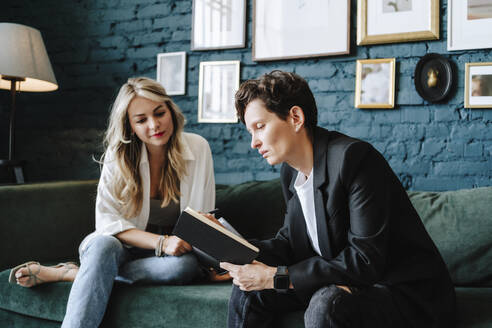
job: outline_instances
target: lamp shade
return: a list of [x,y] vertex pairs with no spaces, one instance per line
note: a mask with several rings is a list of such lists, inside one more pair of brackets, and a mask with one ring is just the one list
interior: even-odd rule
[[21,83],[17,91],[47,92],[57,90],[58,86],[43,40],[40,31],[34,28],[23,25],[10,23],[0,23],[0,89],[11,89],[11,81],[1,78],[4,77],[9,77],[26,78]]

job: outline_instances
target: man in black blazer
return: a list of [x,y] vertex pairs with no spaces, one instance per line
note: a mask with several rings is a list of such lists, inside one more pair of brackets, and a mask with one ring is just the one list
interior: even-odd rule
[[244,82],[236,94],[236,108],[239,116],[252,136],[251,147],[256,149],[272,165],[282,163],[281,174],[282,187],[287,206],[284,224],[274,239],[252,242],[260,248],[259,258],[251,264],[241,266],[221,262],[223,268],[229,270],[234,286],[229,305],[228,327],[272,327],[276,314],[305,309],[305,327],[454,327],[455,291],[445,264],[412,205],[403,187],[381,154],[368,143],[317,126],[317,109],[313,94],[305,80],[293,73],[274,71],[257,79]]

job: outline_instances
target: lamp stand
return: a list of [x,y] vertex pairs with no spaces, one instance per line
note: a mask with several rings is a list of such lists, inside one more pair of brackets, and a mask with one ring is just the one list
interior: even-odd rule
[[24,161],[15,160],[15,122],[16,104],[15,100],[16,94],[16,83],[19,82],[25,81],[25,78],[11,76],[7,76],[3,75],[2,79],[11,81],[11,86],[10,90],[11,96],[11,109],[9,117],[9,151],[8,160],[0,160],[0,166],[13,167],[15,176],[16,183],[24,183],[23,167]]

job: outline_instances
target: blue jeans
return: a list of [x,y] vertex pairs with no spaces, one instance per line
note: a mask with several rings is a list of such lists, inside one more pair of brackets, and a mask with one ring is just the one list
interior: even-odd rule
[[61,327],[98,327],[102,321],[112,289],[115,280],[130,283],[140,282],[179,285],[189,283],[195,279],[201,277],[203,273],[196,258],[191,252],[178,257],[173,256],[155,257],[153,251],[134,248],[127,249],[115,236],[98,236],[91,240],[80,256],[81,265],[74,282],[69,296],[66,313]]

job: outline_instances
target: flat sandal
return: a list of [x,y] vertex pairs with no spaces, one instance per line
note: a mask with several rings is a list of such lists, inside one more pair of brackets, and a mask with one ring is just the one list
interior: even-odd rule
[[[9,283],[13,284],[17,284],[17,279],[15,275],[19,269],[26,267],[28,270],[28,284],[33,283],[32,287],[39,284],[45,282],[36,275],[39,274],[41,270],[41,266],[39,262],[34,261],[30,261],[25,263],[24,263],[15,267],[10,271],[9,278]],[[37,265],[38,269],[36,273],[32,273],[30,266],[31,264]]]

